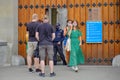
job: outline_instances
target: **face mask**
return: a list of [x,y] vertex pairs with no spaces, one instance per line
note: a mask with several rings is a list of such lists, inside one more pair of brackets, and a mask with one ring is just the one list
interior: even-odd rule
[[59,30],[59,27],[56,27],[57,30]]
[[58,22],[56,25],[56,29],[59,29],[60,28],[60,24]]
[[68,23],[68,26],[72,26],[72,24],[70,23]]
[[73,26],[77,26],[77,24],[73,24]]
[[73,26],[77,26],[77,24],[75,23],[73,23]]

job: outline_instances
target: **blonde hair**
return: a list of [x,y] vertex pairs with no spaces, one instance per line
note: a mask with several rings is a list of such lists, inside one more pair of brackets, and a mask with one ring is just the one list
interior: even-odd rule
[[38,19],[38,14],[35,13],[32,15],[32,19]]

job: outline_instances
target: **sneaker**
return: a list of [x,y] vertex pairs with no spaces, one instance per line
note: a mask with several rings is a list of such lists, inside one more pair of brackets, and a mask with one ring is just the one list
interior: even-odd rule
[[50,77],[53,77],[57,75],[53,72],[54,73],[50,73]]
[[29,68],[29,72],[33,72],[33,69],[31,68]]
[[36,69],[36,72],[41,72],[41,69]]
[[45,73],[40,73],[39,76],[44,77],[45,77]]
[[75,66],[75,72],[78,72],[78,66]]
[[74,66],[70,67],[73,69],[71,70],[75,70],[75,67]]

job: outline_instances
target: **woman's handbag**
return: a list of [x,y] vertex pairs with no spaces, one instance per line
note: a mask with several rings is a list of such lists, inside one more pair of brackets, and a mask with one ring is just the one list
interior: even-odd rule
[[69,30],[68,35],[69,36],[67,40],[65,49],[68,51],[72,50],[71,49],[71,41],[70,37],[71,33],[71,30]]
[[65,50],[70,51],[71,49],[71,40],[72,39],[68,38],[66,44]]

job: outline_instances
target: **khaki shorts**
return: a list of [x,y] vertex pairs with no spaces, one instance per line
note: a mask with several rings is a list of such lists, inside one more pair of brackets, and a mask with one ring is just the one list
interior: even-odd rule
[[28,44],[27,55],[32,56],[33,56],[34,50],[35,50],[37,46],[37,42],[28,42]]

